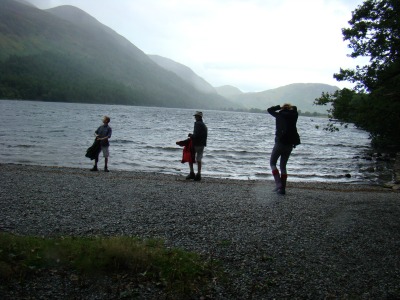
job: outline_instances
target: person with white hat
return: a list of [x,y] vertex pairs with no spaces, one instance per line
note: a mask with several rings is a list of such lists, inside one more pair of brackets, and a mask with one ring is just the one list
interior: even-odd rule
[[203,121],[203,112],[198,111],[193,115],[195,118],[194,128],[193,132],[188,135],[192,141],[193,148],[195,152],[195,160],[197,163],[197,174],[194,173],[193,162],[189,163],[190,170],[190,174],[185,179],[193,179],[196,181],[200,181],[201,177],[202,161],[204,149],[206,147],[207,141],[208,130],[206,126]]

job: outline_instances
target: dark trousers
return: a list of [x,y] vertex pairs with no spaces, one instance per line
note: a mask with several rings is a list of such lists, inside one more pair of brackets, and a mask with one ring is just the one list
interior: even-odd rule
[[270,161],[270,165],[272,170],[278,169],[277,168],[277,162],[280,157],[280,168],[281,174],[287,174],[286,166],[291,153],[294,146],[290,145],[282,144],[282,143],[276,140],[271,154]]

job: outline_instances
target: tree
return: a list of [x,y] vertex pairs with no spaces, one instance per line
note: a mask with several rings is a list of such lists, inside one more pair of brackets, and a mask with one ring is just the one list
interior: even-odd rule
[[[319,105],[332,104],[331,117],[338,119],[343,122],[350,122],[368,131],[371,135],[373,144],[381,146],[393,146],[400,149],[400,0],[367,0],[355,10],[349,23],[352,27],[342,29],[344,40],[349,42],[349,48],[353,50],[349,56],[353,58],[362,57],[369,57],[369,64],[362,67],[358,66],[354,69],[342,69],[333,77],[340,81],[348,81],[356,84],[353,90],[344,89],[333,94],[323,93],[321,97],[315,100],[315,104]],[[331,122],[326,129],[331,130],[338,130]]]
[[362,67],[357,66],[356,70],[344,69],[340,69],[340,73],[333,75],[339,81],[349,81],[356,84],[356,90],[364,90],[371,92],[378,88],[387,81],[400,73],[400,0],[367,0],[353,12],[352,18],[348,23],[353,27],[341,29],[345,41],[349,41],[349,48],[354,51],[349,56],[353,58],[362,57],[370,57],[370,64]]

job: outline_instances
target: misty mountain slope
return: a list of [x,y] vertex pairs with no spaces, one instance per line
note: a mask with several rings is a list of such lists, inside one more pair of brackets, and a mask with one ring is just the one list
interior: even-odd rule
[[233,86],[229,85],[223,85],[225,86],[215,87],[215,88],[218,94],[225,97],[229,99],[243,94],[243,92],[239,89]]
[[0,99],[22,99],[56,101],[69,101],[174,107],[201,108],[225,108],[238,106],[220,96],[202,93],[173,73],[162,68],[129,41],[78,8],[70,6],[63,6],[44,11],[12,0],[0,0],[0,67],[3,71],[0,75]]
[[[142,85],[150,84],[150,89],[157,90],[161,93],[165,92],[165,96],[172,98],[176,95],[183,94],[190,99],[194,93],[193,86],[186,84],[175,75],[162,69],[155,63],[142,51],[111,29],[102,24],[92,17],[83,11],[73,6],[62,6],[47,10],[51,13],[65,20],[67,20],[77,25],[90,34],[92,43],[98,48],[98,52],[105,52],[106,56],[112,53],[123,59],[110,61],[112,63],[106,68],[121,76],[115,78],[119,81],[130,85],[135,84]],[[223,99],[217,99],[222,101],[227,105],[234,105]],[[131,62],[135,63],[132,69]],[[199,93],[198,98],[203,96]],[[184,105],[182,102],[179,106]],[[163,85],[167,85],[166,89]]]
[[167,58],[157,55],[148,55],[150,59],[151,59],[156,63],[162,67],[176,74],[182,79],[187,82],[198,90],[205,93],[211,93],[215,94],[216,90],[206,81],[202,78],[196,74],[188,67],[184,65]]
[[340,88],[339,87],[318,83],[296,83],[277,88],[255,93],[245,93],[228,97],[233,101],[242,104],[248,108],[252,108],[265,109],[271,106],[281,104],[288,102],[296,106],[303,112],[309,111],[310,112],[314,112],[326,113],[327,107],[325,106],[320,106],[312,105],[315,99],[321,96],[322,92],[327,92],[332,93]]
[[29,6],[36,7],[36,6],[29,2],[24,0],[14,0],[16,1]]
[[[59,18],[74,24],[89,34],[93,42],[98,42],[101,46],[106,47],[106,50],[110,50],[110,48],[116,48],[115,46],[121,47],[120,51],[125,50],[125,54],[129,55],[133,55],[136,59],[141,56],[146,62],[149,62],[143,52],[125,38],[110,28],[99,22],[99,21],[82,10],[73,6],[63,5],[55,8],[47,9],[46,11]],[[109,44],[104,44],[104,42],[109,42]]]
[[162,72],[141,50],[132,44],[126,39],[118,34],[114,31],[102,24],[85,12],[73,6],[62,6],[46,10],[51,14],[78,26],[86,42],[79,41],[79,49],[85,54],[87,59],[94,60],[103,68],[102,72],[112,72],[115,80],[130,84],[134,83],[136,80],[140,81],[148,76],[151,76],[150,72]]
[[[66,31],[74,29],[69,27],[69,22],[62,22],[53,16],[32,6],[10,0],[2,0],[0,3],[0,60],[3,60],[11,55],[27,55],[40,53],[42,51],[57,49],[52,41],[57,41],[60,35],[65,35]],[[54,26],[56,28],[48,30]]]

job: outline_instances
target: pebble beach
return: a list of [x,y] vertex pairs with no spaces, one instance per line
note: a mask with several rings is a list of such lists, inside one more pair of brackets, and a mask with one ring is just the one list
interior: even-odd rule
[[[208,295],[197,295],[195,299],[400,299],[400,192],[378,186],[346,184],[291,182],[289,174],[286,196],[282,196],[272,192],[274,185],[272,180],[232,180],[203,177],[200,182],[185,180],[186,173],[179,176],[127,171],[90,172],[88,168],[71,168],[0,164],[0,232],[50,237],[61,236],[136,236],[142,238],[162,238],[168,247],[177,247],[220,261],[226,277],[224,281],[216,280]],[[35,282],[9,289],[0,286],[0,299],[32,298],[37,299],[109,299],[100,286],[88,285],[79,288],[71,281],[61,290],[57,280],[50,275]],[[147,290],[138,292],[136,299],[163,299],[163,293]]]

